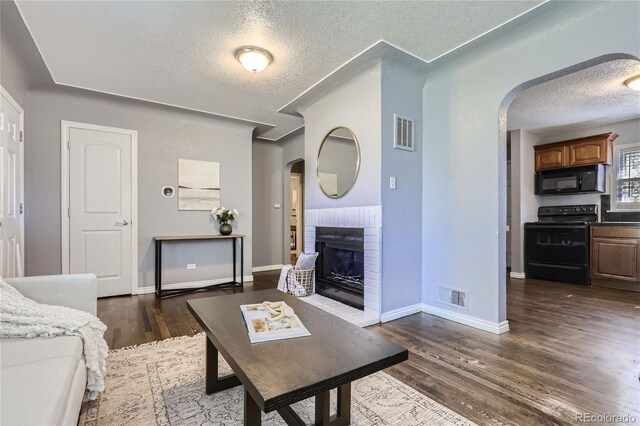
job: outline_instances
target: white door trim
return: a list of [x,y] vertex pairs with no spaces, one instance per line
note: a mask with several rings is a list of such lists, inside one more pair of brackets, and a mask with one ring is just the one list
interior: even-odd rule
[[24,275],[25,267],[25,226],[24,219],[26,208],[24,194],[24,145],[25,141],[24,134],[24,110],[10,94],[0,84],[0,94],[6,98],[10,104],[18,110],[20,115],[20,131],[22,134],[22,140],[20,144],[20,179],[21,183],[20,188],[20,198],[23,205],[22,213],[20,215],[20,271],[19,275]]
[[132,232],[132,283],[131,294],[136,294],[138,290],[138,230],[137,223],[138,219],[137,208],[138,204],[137,183],[137,131],[133,130],[61,120],[61,203],[62,247],[62,274],[68,274],[70,270],[70,245],[69,241],[70,237],[69,206],[69,189],[70,185],[69,178],[69,152],[68,148],[70,131],[71,128],[100,131],[130,135],[132,144],[131,150],[132,174],[131,187],[132,201],[132,216],[131,220]]

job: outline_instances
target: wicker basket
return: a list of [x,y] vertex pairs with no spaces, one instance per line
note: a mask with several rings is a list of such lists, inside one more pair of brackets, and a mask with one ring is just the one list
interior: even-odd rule
[[304,270],[293,268],[288,271],[286,280],[287,288],[287,293],[299,297],[304,297],[313,294],[315,290],[315,268]]

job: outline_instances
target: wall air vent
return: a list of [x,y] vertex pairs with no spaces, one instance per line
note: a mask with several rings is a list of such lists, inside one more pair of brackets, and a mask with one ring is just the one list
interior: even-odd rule
[[457,306],[462,307],[466,307],[466,293],[456,290],[452,290],[451,293],[451,299],[450,297],[451,304]]
[[415,131],[414,120],[394,114],[394,148],[409,151],[414,151]]
[[466,310],[468,307],[468,299],[466,291],[460,289],[456,289],[438,286],[438,293],[437,297],[439,302],[452,306]]

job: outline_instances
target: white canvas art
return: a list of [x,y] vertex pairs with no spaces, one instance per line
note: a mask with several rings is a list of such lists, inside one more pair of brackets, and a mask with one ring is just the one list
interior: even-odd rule
[[204,210],[208,211],[220,207],[220,163],[214,162],[179,159],[179,188],[178,192],[179,210]]

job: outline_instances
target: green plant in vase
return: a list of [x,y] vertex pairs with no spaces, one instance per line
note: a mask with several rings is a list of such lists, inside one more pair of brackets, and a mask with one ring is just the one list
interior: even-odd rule
[[211,215],[217,220],[220,225],[219,227],[219,231],[221,235],[230,235],[232,232],[232,227],[230,223],[235,220],[236,217],[240,215],[237,209],[227,209],[224,207],[220,207],[222,208],[212,210]]

